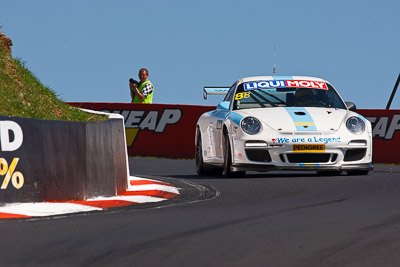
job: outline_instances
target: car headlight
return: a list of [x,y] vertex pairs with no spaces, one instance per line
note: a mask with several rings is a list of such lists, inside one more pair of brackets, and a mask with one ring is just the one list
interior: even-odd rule
[[242,120],[241,125],[242,130],[248,134],[253,135],[259,133],[261,129],[261,122],[257,119],[253,117],[247,117]]
[[347,129],[354,134],[361,134],[364,132],[365,128],[365,123],[361,118],[357,117],[351,117],[347,119],[346,124]]

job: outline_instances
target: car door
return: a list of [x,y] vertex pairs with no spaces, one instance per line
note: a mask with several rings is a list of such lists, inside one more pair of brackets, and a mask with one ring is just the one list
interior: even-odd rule
[[[227,111],[227,109],[217,109],[217,111],[214,116],[212,122],[212,135],[214,146],[215,151],[214,152],[214,156],[220,158],[224,157],[223,156],[223,148],[224,142],[223,131],[223,127],[225,120],[229,114],[230,112],[230,107]],[[237,83],[234,83],[228,91],[223,101],[224,102],[230,102],[230,104],[236,89]]]

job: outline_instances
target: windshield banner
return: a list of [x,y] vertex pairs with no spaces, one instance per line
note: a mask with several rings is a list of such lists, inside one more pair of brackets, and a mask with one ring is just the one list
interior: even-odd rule
[[244,90],[246,91],[258,89],[278,88],[283,87],[293,87],[308,88],[321,89],[328,90],[327,86],[325,82],[312,81],[298,80],[272,80],[270,81],[262,81],[245,83],[244,86]]

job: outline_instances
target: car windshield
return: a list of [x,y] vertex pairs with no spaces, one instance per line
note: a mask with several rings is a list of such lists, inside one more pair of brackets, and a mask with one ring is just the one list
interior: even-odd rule
[[280,87],[273,87],[265,86],[265,84],[270,85],[268,82],[256,81],[257,82],[243,83],[239,85],[234,96],[233,103],[233,110],[256,108],[287,107],[320,107],[346,109],[345,103],[341,99],[335,89],[330,85],[326,83],[318,83],[318,87],[316,83],[311,82],[311,86],[319,88],[307,88],[307,83],[299,84],[293,83],[293,85],[299,85],[301,86],[285,87],[286,83],[279,84],[275,84],[275,86],[280,85]]

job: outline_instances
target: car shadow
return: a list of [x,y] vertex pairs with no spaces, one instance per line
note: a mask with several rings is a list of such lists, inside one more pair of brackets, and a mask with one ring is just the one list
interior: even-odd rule
[[223,176],[212,176],[190,175],[169,175],[168,177],[180,179],[196,179],[200,180],[205,179],[217,179],[215,180],[222,179],[254,179],[277,178],[313,178],[311,177],[318,178],[324,178],[335,177],[346,176],[346,173],[344,172],[340,174],[331,174],[333,175],[328,174],[322,175],[315,172],[308,171],[306,172],[291,172],[283,171],[281,172],[268,172],[262,173],[250,172],[243,176],[235,177],[231,177],[227,178]]

